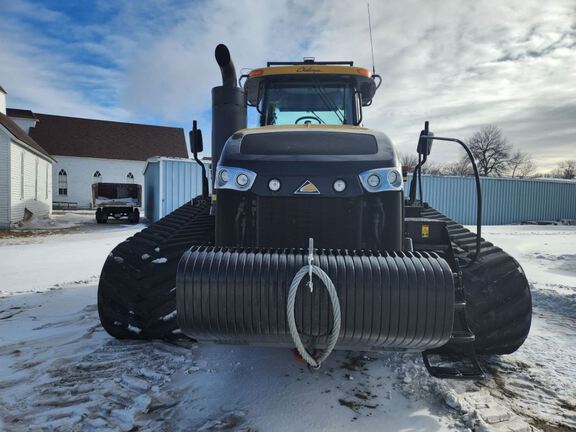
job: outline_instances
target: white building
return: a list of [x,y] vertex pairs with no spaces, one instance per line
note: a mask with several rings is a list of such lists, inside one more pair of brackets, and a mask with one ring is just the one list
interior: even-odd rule
[[96,182],[111,183],[135,183],[143,185],[144,181],[143,172],[146,160],[152,156],[187,157],[187,153],[184,132],[181,128],[176,128],[96,120],[32,113],[28,111],[8,108],[8,116],[23,127],[28,129],[30,136],[44,148],[55,160],[52,166],[52,193],[54,205],[59,207],[90,208],[92,204],[92,184]]
[[50,215],[52,208],[52,165],[53,161],[48,152],[29,136],[26,122],[18,122],[6,116],[6,92],[0,86],[0,229],[7,229],[21,221],[33,216],[43,216]]

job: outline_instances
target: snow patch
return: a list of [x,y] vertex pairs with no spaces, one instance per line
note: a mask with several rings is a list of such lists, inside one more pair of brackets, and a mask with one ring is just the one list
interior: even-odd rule
[[[522,265],[533,286],[534,314],[532,331],[523,347],[512,355],[485,361],[488,378],[480,383],[435,380],[428,375],[418,354],[334,352],[320,372],[312,373],[293,359],[289,350],[197,344],[182,340],[176,342],[114,340],[101,328],[95,304],[97,284],[70,284],[61,289],[50,291],[55,285],[64,286],[63,281],[84,281],[99,273],[110,249],[133,231],[100,231],[84,234],[53,235],[50,239],[35,239],[36,244],[0,245],[0,271],[3,287],[32,293],[2,298],[0,308],[0,429],[8,425],[16,430],[223,430],[326,430],[335,431],[364,430],[423,430],[528,431],[530,421],[544,429],[576,429],[575,405],[576,371],[576,272],[573,268],[576,227],[505,226],[484,228],[485,238],[513,254]],[[139,335],[142,329],[130,325],[129,330]],[[115,321],[114,325],[126,328],[126,322]],[[20,262],[30,263],[24,271]]]
[[142,260],[146,260],[150,258],[150,255],[148,254],[143,254],[141,257]]
[[130,324],[129,323],[128,328],[127,326],[128,330],[136,334],[140,334],[142,331],[143,330],[139,328]]
[[167,258],[163,257],[159,258],[158,258],[152,261],[152,263],[157,264],[163,264],[167,262],[168,261]]
[[177,315],[177,310],[175,310],[160,318],[163,321],[168,321],[174,319]]
[[116,424],[120,431],[127,432],[135,428],[135,418],[137,414],[143,413],[147,412],[151,402],[151,398],[146,395],[142,395],[135,398],[133,405],[125,409],[116,409],[111,412],[111,418]]
[[114,256],[114,260],[119,263],[123,263],[124,261],[124,259],[122,257],[118,256]]

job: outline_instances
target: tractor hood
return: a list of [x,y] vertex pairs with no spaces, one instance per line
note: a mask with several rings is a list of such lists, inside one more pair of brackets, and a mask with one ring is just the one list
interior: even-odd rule
[[[218,169],[242,169],[251,171],[255,176],[254,184],[250,188],[253,193],[262,196],[292,196],[298,188],[307,182],[312,182],[320,195],[346,197],[360,196],[365,193],[359,181],[359,175],[373,169],[398,167],[399,163],[391,141],[382,133],[359,127],[343,126],[272,126],[253,129],[240,130],[228,139],[218,164]],[[332,185],[336,179],[344,180],[348,186],[344,192],[338,193],[334,191]],[[272,179],[278,179],[283,186],[278,192],[271,192],[268,188],[268,182]]]
[[284,165],[291,174],[303,170],[314,172],[314,166],[319,163],[330,163],[335,173],[352,170],[399,166],[392,143],[385,134],[361,127],[341,126],[301,126],[271,126],[239,131],[230,137],[225,146],[218,164],[225,166],[242,167],[261,173],[279,173]]

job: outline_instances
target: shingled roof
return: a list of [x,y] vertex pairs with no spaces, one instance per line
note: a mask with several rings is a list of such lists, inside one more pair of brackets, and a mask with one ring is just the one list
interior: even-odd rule
[[39,121],[30,131],[30,136],[44,147],[51,155],[130,160],[139,160],[144,161],[153,156],[183,157],[188,158],[183,129],[179,128],[126,123],[41,114],[33,113]]
[[0,113],[0,124],[6,128],[16,139],[23,142],[38,152],[52,159],[47,151],[41,146],[33,139],[20,128],[14,121],[2,113]]
[[7,115],[10,117],[22,118],[31,119],[37,120],[36,117],[32,111],[30,110],[21,109],[7,108]]

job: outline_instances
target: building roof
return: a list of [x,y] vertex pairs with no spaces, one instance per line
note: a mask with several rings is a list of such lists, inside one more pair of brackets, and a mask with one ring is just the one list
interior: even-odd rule
[[32,111],[28,110],[11,108],[7,108],[7,116],[11,117],[22,118],[37,120],[36,116],[35,115]]
[[183,129],[178,128],[106,121],[42,114],[34,114],[39,121],[30,131],[30,135],[46,149],[51,155],[144,161],[153,156],[188,157]]
[[8,94],[7,93],[2,87],[1,85],[0,87],[0,91],[4,93],[4,94]]
[[38,152],[46,156],[51,159],[50,154],[32,138],[27,134],[11,119],[7,116],[0,112],[0,124],[6,128],[15,138],[23,142]]

